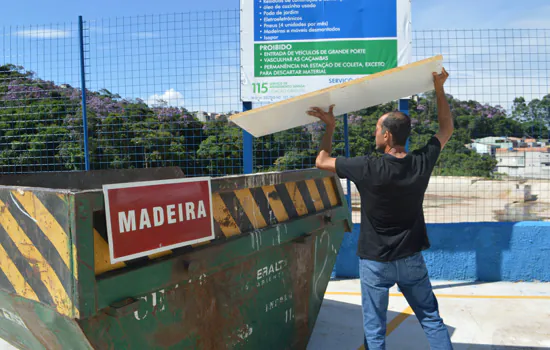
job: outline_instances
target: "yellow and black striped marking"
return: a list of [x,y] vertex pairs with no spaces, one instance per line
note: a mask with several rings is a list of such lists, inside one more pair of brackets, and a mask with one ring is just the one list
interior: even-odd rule
[[[243,188],[227,191],[220,191],[212,194],[212,201],[216,239],[225,239],[259,229],[285,222],[308,215],[314,214],[341,205],[338,191],[333,177],[326,177],[250,188]],[[95,275],[129,266],[137,266],[148,263],[149,261],[172,253],[171,251],[165,252],[163,254],[112,265],[110,262],[104,213],[99,213],[94,218]],[[190,250],[194,247],[210,243],[206,242],[192,247],[179,248],[178,251]]]
[[66,197],[55,193],[43,192],[24,192],[4,190],[0,192],[0,288],[9,293],[14,293],[26,298],[46,304],[56,309],[59,313],[71,317],[78,317],[79,312],[74,289],[78,279],[77,270],[76,251],[69,233],[69,215]]

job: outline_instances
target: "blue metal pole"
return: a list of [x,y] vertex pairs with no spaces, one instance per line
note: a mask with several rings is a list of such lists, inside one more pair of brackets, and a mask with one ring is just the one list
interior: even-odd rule
[[83,25],[83,21],[82,16],[79,16],[79,35],[80,57],[81,79],[82,101],[82,112],[83,126],[84,142],[85,170],[90,171],[89,147],[88,146],[88,127],[87,122],[86,99],[85,69],[84,44]]
[[[253,136],[249,133],[243,129],[243,174],[253,174]],[[243,112],[245,112],[252,109],[252,102],[243,102]]]
[[[400,112],[404,113],[407,115],[409,115],[409,100],[407,99],[400,99],[399,102],[398,108]],[[406,152],[409,152],[409,149],[410,137],[407,141],[405,148]]]
[[[350,157],[350,153],[349,134],[348,115],[344,113],[344,121],[343,119],[344,127],[344,131],[345,151],[345,157]],[[347,193],[346,198],[348,202],[348,206],[351,210],[352,206],[351,199],[351,183],[349,179],[346,180],[347,188]]]

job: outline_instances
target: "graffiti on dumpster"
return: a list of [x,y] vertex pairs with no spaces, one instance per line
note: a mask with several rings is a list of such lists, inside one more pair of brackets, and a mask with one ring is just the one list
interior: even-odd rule
[[[321,261],[317,261],[317,256],[320,255],[324,257],[322,261],[322,266],[320,270],[317,274],[314,274],[314,293],[316,297],[319,302],[323,297],[324,291],[319,289],[319,286],[323,287],[325,285],[323,283],[319,283],[319,280],[324,277],[323,273],[327,265],[328,261],[331,242],[330,236],[326,230],[322,234],[320,238],[316,236],[315,243],[315,269],[317,269],[318,264],[321,264]],[[332,250],[335,251],[334,246],[332,246]],[[319,250],[321,250],[321,254],[319,254]]]
[[242,328],[237,331],[237,336],[243,340],[249,337],[253,332],[253,328],[247,324]]
[[285,323],[288,323],[294,320],[295,316],[294,312],[292,308],[288,308],[290,309],[285,310]]
[[233,348],[240,344],[245,343],[250,336],[252,335],[253,331],[253,329],[251,325],[245,324],[245,325],[236,330],[233,334],[235,336],[230,336],[230,342],[231,348]]
[[[138,298],[145,302],[140,302],[140,308],[134,312],[134,316],[136,320],[141,321],[148,317],[152,313],[159,313],[165,311],[166,301],[165,296],[167,292],[163,289],[155,291],[147,295]],[[177,283],[171,291],[176,290],[179,286]]]
[[23,327],[23,328],[28,329],[26,325],[20,317],[14,313],[11,312],[2,308],[0,308],[0,317],[12,322]]
[[293,299],[292,291],[291,291],[279,297],[267,303],[266,302],[265,308],[266,312],[268,312],[279,307],[280,306],[284,303]]
[[192,178],[105,185],[103,187],[106,215],[106,222],[111,263],[113,264],[211,240],[215,238],[212,208],[211,182],[210,178]]
[[252,249],[259,251],[262,245],[262,239],[261,232],[257,231],[256,231],[250,233]]

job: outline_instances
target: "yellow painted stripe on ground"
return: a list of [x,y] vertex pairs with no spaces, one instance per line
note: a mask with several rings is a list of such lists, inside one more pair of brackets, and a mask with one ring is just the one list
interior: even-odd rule
[[323,204],[322,199],[316,184],[314,180],[306,180],[306,184],[308,189],[310,193],[310,195],[316,209],[316,211],[320,211],[325,209]]
[[122,268],[126,266],[125,262],[120,262],[115,264],[111,264],[110,259],[109,251],[109,247],[107,242],[94,228],[94,266],[95,274],[99,275],[106,272]]
[[333,182],[332,178],[328,177],[327,178],[323,178],[323,180],[329,200],[332,206],[334,206],[338,205],[338,198],[336,189]]
[[237,235],[241,233],[239,228],[233,219],[229,211],[225,205],[221,197],[218,193],[212,193],[212,202],[213,208],[214,218],[218,223],[222,231],[226,237],[231,237]]
[[245,213],[255,229],[260,229],[266,227],[267,225],[257,204],[252,195],[250,189],[242,189],[234,191],[234,192],[245,212]]
[[409,306],[399,314],[391,320],[387,326],[386,335],[387,336],[388,336],[404,321],[411,315],[415,314],[414,313],[411,307]]
[[274,213],[276,218],[279,223],[288,221],[289,218],[287,213],[282,202],[279,197],[277,192],[275,186],[265,186],[261,188],[268,199],[270,206]]
[[14,288],[17,294],[25,298],[39,302],[39,300],[33,289],[31,287],[26,281],[8,255],[4,248],[0,244],[0,268],[6,276]]
[[[41,280],[50,294],[60,313],[71,317],[73,316],[73,305],[71,299],[65,290],[59,278],[53,269],[28,237],[15,219],[8,210],[4,210],[0,216],[0,223],[11,238],[22,255],[39,275]],[[0,200],[0,208],[6,205]]]
[[[409,317],[409,316],[414,315],[414,313],[411,307],[407,307],[407,308],[391,320],[388,324],[386,330],[386,336],[389,336],[394,330],[398,328],[399,325]],[[365,350],[365,349],[364,345],[362,345],[357,349],[360,350]]]
[[286,188],[299,216],[302,216],[308,214],[307,208],[299,190],[296,183],[292,182],[288,183],[285,183]]
[[17,191],[12,191],[12,193],[17,200],[21,203],[25,210],[36,222],[44,234],[51,242],[58,252],[70,271],[72,270],[75,280],[78,280],[78,269],[76,265],[72,266],[70,259],[72,258],[74,264],[77,260],[76,256],[77,252],[75,246],[70,244],[70,239],[67,234],[54,217],[34,194],[30,192],[21,193]]
[[[435,293],[436,297],[441,298],[446,298],[469,299],[512,299],[541,300],[550,300],[550,296],[537,296],[529,295],[531,296],[523,295],[471,295],[449,294],[439,294]],[[361,296],[361,292],[326,292],[325,295],[340,295],[357,296]],[[390,293],[389,295],[392,297],[403,297],[403,293]]]

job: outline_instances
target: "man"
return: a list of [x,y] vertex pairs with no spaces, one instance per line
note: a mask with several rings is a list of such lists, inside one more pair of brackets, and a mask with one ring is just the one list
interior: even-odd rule
[[380,157],[361,156],[350,158],[331,158],[332,140],[335,124],[332,105],[327,113],[319,108],[312,108],[307,114],[318,118],[326,124],[326,130],[316,162],[316,167],[337,173],[340,178],[347,178],[355,183],[361,198],[361,227],[357,252],[359,259],[365,340],[365,349],[385,349],[386,317],[390,287],[397,284],[420,322],[432,349],[452,349],[449,334],[439,313],[437,300],[433,292],[427,269],[421,251],[430,248],[423,211],[423,199],[433,169],[442,149],[451,137],[454,129],[450,108],[445,96],[444,85],[448,75],[444,68],[440,74],[433,74],[438,110],[439,131],[419,150],[407,154],[405,146],[411,130],[411,123],[408,116],[400,112],[391,112],[384,115],[378,120],[375,136],[377,150],[384,154]]

